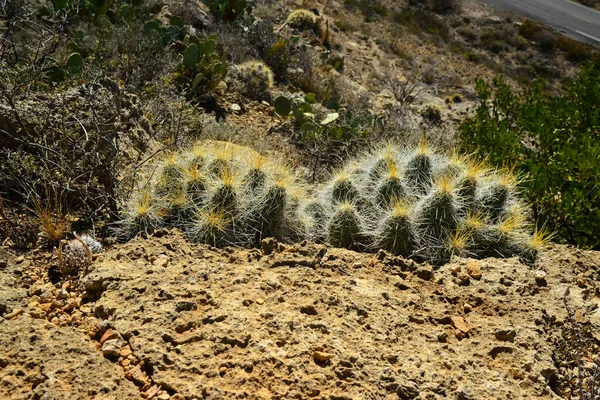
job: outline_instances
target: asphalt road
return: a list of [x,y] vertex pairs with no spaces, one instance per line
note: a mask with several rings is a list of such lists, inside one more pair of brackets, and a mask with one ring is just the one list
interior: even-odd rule
[[496,8],[507,10],[523,16],[543,23],[567,35],[576,39],[600,46],[600,12],[568,0],[480,0],[484,3]]

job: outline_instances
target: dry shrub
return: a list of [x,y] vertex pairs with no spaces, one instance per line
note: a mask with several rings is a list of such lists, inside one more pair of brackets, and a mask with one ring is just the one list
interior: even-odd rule
[[2,196],[0,196],[0,244],[19,250],[26,250],[32,248],[35,244],[37,240],[37,234],[38,230],[37,225],[33,223],[30,219],[20,217],[10,213],[7,209],[4,208],[4,202]]
[[48,245],[55,245],[66,238],[67,233],[71,231],[71,222],[64,206],[64,199],[56,194],[56,192],[46,187],[45,194],[45,199],[41,199],[36,193],[30,192],[30,200],[33,206],[32,210],[38,220],[41,233]]

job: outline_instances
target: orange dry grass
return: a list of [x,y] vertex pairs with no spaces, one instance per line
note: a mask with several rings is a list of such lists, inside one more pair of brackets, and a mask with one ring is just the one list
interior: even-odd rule
[[68,218],[63,206],[63,201],[56,196],[52,199],[48,190],[46,190],[46,201],[43,201],[37,194],[33,193],[31,197],[34,208],[33,210],[39,222],[41,231],[46,239],[50,244],[56,244],[66,238],[66,234],[71,230],[71,222]]

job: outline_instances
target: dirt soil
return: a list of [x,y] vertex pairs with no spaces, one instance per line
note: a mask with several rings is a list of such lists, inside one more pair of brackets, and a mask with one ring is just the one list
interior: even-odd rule
[[62,282],[52,273],[53,255],[37,251],[24,258],[0,249],[0,398],[87,399],[91,398],[222,399],[558,399],[565,395],[564,384],[574,377],[574,362],[559,348],[568,316],[562,301],[566,288],[571,285],[570,303],[586,331],[599,332],[600,314],[597,286],[600,270],[600,253],[550,244],[534,270],[514,259],[456,260],[438,270],[385,254],[364,254],[307,243],[283,245],[267,240],[261,250],[219,249],[189,244],[179,231],[160,231],[153,237],[115,245],[93,264],[88,275]]

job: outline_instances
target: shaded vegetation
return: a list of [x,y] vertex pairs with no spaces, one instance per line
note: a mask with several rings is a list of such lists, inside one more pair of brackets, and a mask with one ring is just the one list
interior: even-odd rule
[[460,128],[460,137],[465,148],[487,158],[494,164],[500,166],[512,166],[527,176],[523,184],[523,191],[532,205],[538,223],[547,226],[556,233],[560,241],[600,250],[600,186],[597,181],[598,167],[600,160],[600,64],[596,63],[582,69],[577,79],[565,81],[562,95],[552,97],[544,93],[544,82],[536,81],[522,91],[514,91],[503,79],[497,78],[492,85],[481,80],[477,81],[477,89],[481,102],[475,116],[465,121]]

